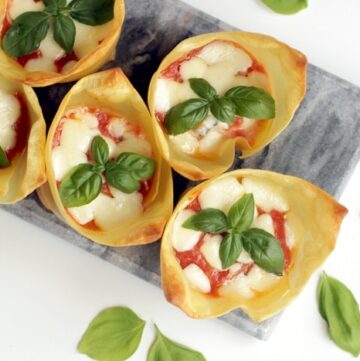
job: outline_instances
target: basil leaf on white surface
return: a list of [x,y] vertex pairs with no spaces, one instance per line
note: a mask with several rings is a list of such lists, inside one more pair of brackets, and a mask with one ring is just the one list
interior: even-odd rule
[[67,52],[65,53],[70,53],[73,49],[75,41],[76,32],[76,28],[74,22],[71,17],[64,15],[60,14],[54,18],[54,38],[57,43]]
[[100,312],[90,324],[81,339],[78,345],[78,351],[90,357],[95,360],[102,361],[121,361],[126,360],[134,354],[140,343],[146,322],[138,317],[132,310],[126,307],[112,307]]
[[308,6],[307,0],[262,0],[263,3],[268,7],[275,12],[280,14],[289,15],[294,14],[304,9]]
[[105,165],[109,158],[109,147],[105,140],[100,136],[96,136],[92,141],[91,146],[91,154],[93,159],[99,164]]
[[207,361],[203,354],[178,343],[168,338],[163,334],[155,324],[157,334],[156,338],[150,349],[147,357],[147,361]]
[[348,287],[338,280],[330,276],[329,277],[324,271],[320,279],[318,286],[317,294],[319,311],[321,315],[327,323],[330,338],[341,348],[356,357],[360,355],[360,316],[359,305],[354,296]]
[[5,151],[3,150],[1,146],[0,147],[0,168],[5,168],[9,166],[10,164],[10,160],[9,160],[7,155]]
[[92,26],[102,25],[108,22],[114,18],[114,0],[73,0],[69,5],[69,9],[71,17],[81,23]]
[[201,98],[210,101],[217,97],[217,93],[215,89],[207,80],[200,78],[192,78],[190,79],[189,80],[190,86],[195,93]]
[[254,195],[250,193],[243,196],[231,207],[229,211],[228,218],[229,227],[234,230],[235,233],[240,233],[248,229],[251,225],[253,221],[254,217],[255,205]]
[[211,101],[210,106],[211,112],[216,119],[220,121],[228,124],[232,124],[234,122],[235,112],[235,106],[231,100],[225,97],[221,97],[223,98],[217,98]]
[[243,248],[242,243],[241,236],[240,234],[228,233],[221,242],[220,247],[220,258],[222,265],[223,269],[227,268],[235,264],[240,255]]
[[225,214],[221,210],[212,208],[208,208],[199,212],[192,216],[184,222],[183,227],[189,229],[205,232],[215,233],[215,234],[224,232],[227,228],[227,218]]

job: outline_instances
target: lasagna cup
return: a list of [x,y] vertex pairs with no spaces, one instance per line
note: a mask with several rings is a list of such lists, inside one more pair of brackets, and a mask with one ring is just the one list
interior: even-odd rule
[[161,262],[162,284],[167,299],[193,318],[207,318],[220,316],[236,308],[240,308],[256,321],[262,321],[279,312],[297,296],[312,274],[325,260],[334,248],[339,229],[347,210],[324,191],[301,179],[290,176],[259,170],[242,169],[234,171],[202,183],[185,194],[178,204],[164,232],[161,249]]
[[151,81],[148,101],[159,146],[164,157],[177,172],[192,180],[204,179],[221,174],[229,168],[234,160],[234,149],[242,151],[242,157],[247,157],[261,150],[283,131],[291,120],[305,93],[306,85],[306,59],[304,55],[271,37],[245,32],[227,32],[200,35],[184,40],[164,59]]
[[125,14],[124,0],[100,0],[96,1],[78,0],[44,1],[46,0],[0,0],[0,73],[9,78],[23,82],[34,87],[41,87],[64,82],[74,81],[95,71],[115,56],[115,48],[119,38]]
[[30,87],[17,83],[9,81],[0,76],[0,204],[11,204],[23,199],[46,181],[45,164],[45,146],[46,128],[41,109],[35,93]]
[[113,69],[85,77],[70,90],[62,102],[49,131],[46,148],[46,162],[48,177],[48,184],[38,191],[42,203],[81,234],[94,241],[105,245],[116,246],[123,246],[144,244],[156,241],[161,237],[165,224],[171,214],[173,202],[172,177],[170,167],[162,159],[156,145],[147,108],[139,95],[120,69]]

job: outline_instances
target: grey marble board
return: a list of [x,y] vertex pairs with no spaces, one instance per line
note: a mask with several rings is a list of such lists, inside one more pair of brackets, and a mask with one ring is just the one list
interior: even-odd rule
[[[289,127],[282,135],[261,153],[244,161],[237,160],[232,167],[236,168],[243,167],[266,169],[302,177],[312,182],[338,197],[360,157],[360,89],[310,64],[308,74],[308,89],[306,97]],[[177,0],[127,0],[127,17],[118,47],[116,59],[105,67],[121,66],[145,100],[147,89],[151,77],[163,57],[181,40],[193,35],[208,32],[233,29],[231,27]],[[77,234],[54,216],[43,208],[35,195],[32,195],[15,206],[3,206],[2,208],[38,226],[47,230],[105,260],[156,285],[160,285],[159,268],[159,242],[148,246],[117,249],[96,244]],[[260,339],[267,339],[280,316],[276,316],[262,323],[255,323],[239,310],[221,318],[225,321]],[[72,84],[64,84],[36,90],[43,108],[46,121],[50,122],[61,100]],[[175,202],[190,182],[174,173],[175,185]]]

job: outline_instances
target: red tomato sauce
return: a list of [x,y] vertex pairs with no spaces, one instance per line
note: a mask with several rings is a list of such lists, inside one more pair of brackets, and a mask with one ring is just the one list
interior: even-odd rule
[[198,198],[197,196],[191,203],[189,203],[185,209],[190,210],[197,212],[199,212],[201,210],[201,206]]
[[39,49],[34,52],[30,54],[29,54],[19,57],[16,59],[19,64],[23,67],[25,67],[27,63],[31,60],[38,59],[42,57],[43,55],[40,49]]
[[66,53],[55,60],[54,63],[56,67],[58,73],[61,73],[66,65],[67,64],[72,61],[77,61],[79,60],[75,52],[73,51],[70,53]]
[[141,181],[141,186],[139,191],[142,195],[143,197],[143,201],[145,200],[150,192],[153,182],[153,177],[150,178],[146,180]]
[[30,127],[30,119],[27,105],[25,101],[20,93],[16,93],[15,96],[20,104],[20,115],[13,127],[16,133],[16,143],[14,147],[5,151],[10,162],[14,157],[23,152],[27,145],[28,138]]

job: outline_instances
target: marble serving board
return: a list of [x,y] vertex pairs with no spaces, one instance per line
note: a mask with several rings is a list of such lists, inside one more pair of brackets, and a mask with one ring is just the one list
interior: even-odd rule
[[[244,161],[237,160],[232,168],[255,168],[271,170],[304,178],[321,187],[336,197],[340,195],[347,180],[359,159],[360,153],[360,89],[310,64],[308,72],[308,89],[306,97],[289,127],[281,136],[262,152]],[[127,13],[121,39],[118,45],[116,60],[106,65],[106,68],[119,66],[123,69],[142,96],[146,99],[148,84],[163,57],[180,41],[190,36],[202,33],[234,29],[229,26],[177,0],[127,0]],[[6,206],[2,208],[38,226],[47,230],[99,257],[156,285],[160,286],[159,265],[159,242],[146,246],[117,249],[96,244],[79,235],[42,207],[35,194],[14,206]],[[264,322],[256,323],[239,310],[220,318],[225,321],[260,339],[267,339],[278,320],[278,315]],[[49,125],[61,100],[73,84],[64,84],[36,90],[43,108],[46,120]],[[175,185],[175,202],[184,189],[192,185],[189,181],[174,173]]]

